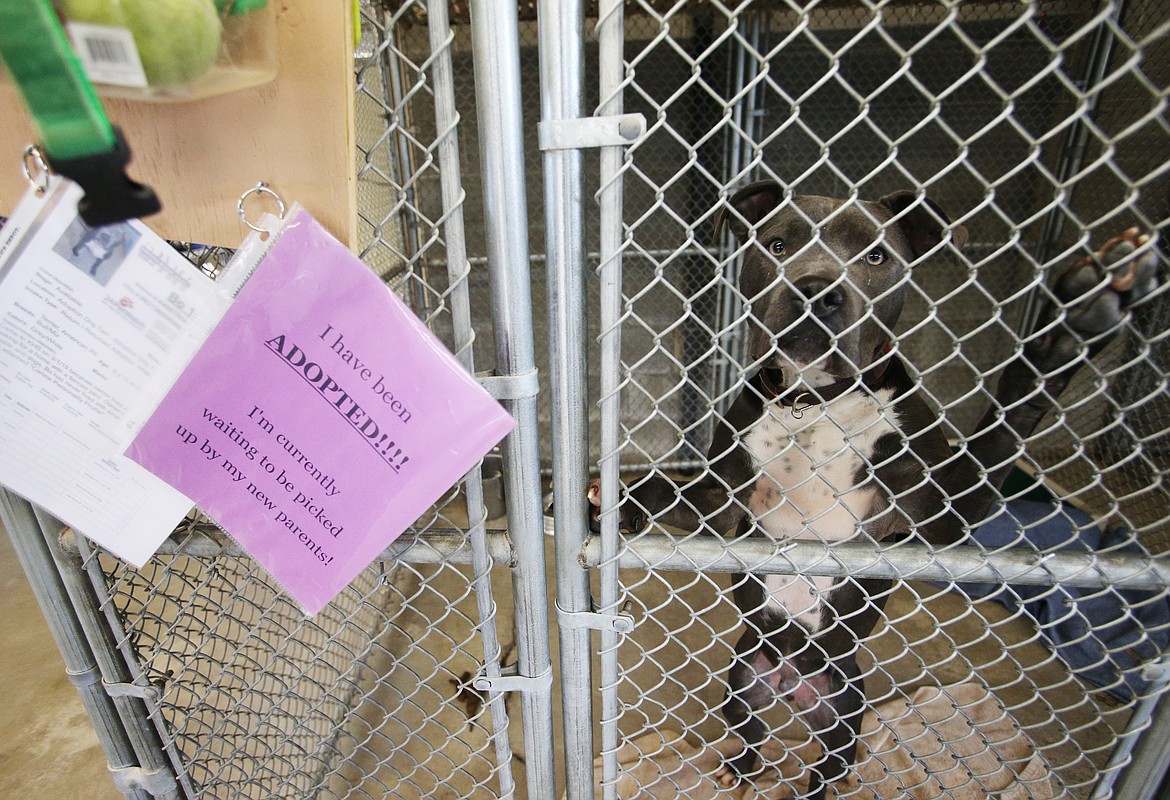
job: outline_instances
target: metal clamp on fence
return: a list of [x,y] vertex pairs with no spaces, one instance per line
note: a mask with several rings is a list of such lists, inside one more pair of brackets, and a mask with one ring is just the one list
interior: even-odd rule
[[66,669],[66,675],[71,685],[78,689],[79,691],[85,687],[94,685],[101,680],[99,669],[95,666],[91,666],[84,670],[76,670]]
[[102,683],[107,694],[111,697],[134,697],[154,703],[160,701],[160,693],[158,688],[152,685],[144,685],[129,683],[118,683],[108,682],[103,679]]
[[590,117],[562,120],[544,120],[537,125],[540,151],[592,148],[614,146],[628,146],[638,140],[646,131],[646,121],[642,114],[622,114],[624,115]]
[[537,396],[539,392],[539,370],[533,369],[527,372],[510,375],[477,374],[476,378],[482,388],[496,400],[509,400],[529,398]]
[[1163,687],[1170,683],[1170,655],[1148,663],[1142,669],[1142,678],[1157,687]]
[[535,676],[524,676],[516,674],[518,667],[514,665],[502,669],[502,675],[496,676],[478,675],[473,681],[473,687],[477,690],[490,693],[505,692],[514,692],[542,694],[551,690],[552,682],[552,668],[550,663],[543,672]]
[[559,626],[563,629],[575,630],[586,629],[624,633],[631,633],[634,628],[634,620],[632,616],[627,614],[605,614],[594,611],[588,612],[572,612],[564,610],[557,601],[556,612]]
[[157,770],[153,772],[148,772],[139,767],[133,767],[115,768],[110,766],[109,771],[117,789],[127,796],[133,791],[141,791],[155,797],[177,796],[178,787],[174,776],[165,770]]

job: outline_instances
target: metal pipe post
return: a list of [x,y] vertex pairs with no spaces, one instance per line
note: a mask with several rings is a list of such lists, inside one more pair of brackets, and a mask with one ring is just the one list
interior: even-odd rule
[[[1116,773],[1107,773],[1098,791],[1093,795],[1093,799],[1111,797],[1115,800],[1154,800],[1157,791],[1170,770],[1170,739],[1163,734],[1170,725],[1170,703],[1166,702],[1166,694],[1148,700],[1154,711],[1143,722],[1142,733],[1131,743],[1132,749],[1124,754],[1130,758],[1129,766],[1113,780]],[[1139,715],[1140,709],[1133,712],[1136,719]]]
[[[450,297],[455,353],[465,368],[474,375],[473,343],[474,339],[468,287],[470,268],[467,257],[463,205],[465,197],[461,184],[458,138],[459,116],[455,99],[454,73],[451,56],[452,33],[449,22],[447,0],[428,0],[428,24],[432,57],[431,76],[433,81],[436,128],[436,151],[439,165],[449,286],[453,287]],[[468,477],[465,486],[480,637],[484,651],[484,675],[497,679],[502,674],[495,604],[491,586],[492,559],[486,530],[481,468],[476,467]],[[509,720],[503,693],[491,691],[488,695],[501,799],[515,797],[515,782],[511,767],[512,753],[508,735]]]
[[[723,179],[737,185],[757,167],[762,116],[759,106],[763,101],[763,92],[758,82],[761,66],[757,58],[748,56],[747,47],[736,43],[731,55],[732,62],[728,71],[733,81],[728,87],[728,94],[737,97],[732,110],[732,124],[725,127],[725,154]],[[730,389],[740,380],[745,348],[744,326],[735,324],[743,309],[737,292],[739,272],[738,259],[731,256],[735,248],[734,235],[726,229],[718,239],[709,242],[721,264],[722,280],[719,287],[719,303],[718,326],[720,345],[714,360],[715,377],[712,396],[716,398],[715,409],[719,414],[726,414],[737,394]],[[761,19],[765,13],[747,10],[736,19],[737,30],[754,52],[760,52],[763,35]]]
[[[759,536],[733,540],[707,535],[683,537],[657,533],[646,533],[624,540],[619,562],[623,569],[772,574],[974,583],[1049,585],[1148,590],[1165,590],[1170,584],[1170,559],[1127,553],[1054,552],[1040,553],[1018,548],[989,552],[969,546],[940,549],[918,544],[879,545],[861,542],[827,543],[805,540],[782,543]],[[602,566],[612,561],[603,543],[588,542],[580,557],[587,566]]]
[[110,696],[105,692],[93,653],[80,626],[30,503],[0,488],[0,516],[64,662],[67,674],[78,693],[101,744],[116,784],[128,800],[150,800],[151,794],[132,781],[118,781],[116,777],[138,768],[135,753]]
[[[410,129],[408,94],[403,77],[399,42],[392,12],[387,11],[382,17],[383,61],[382,69],[383,83],[383,100],[388,110],[387,119],[391,133],[386,142],[391,171],[398,180],[403,239],[404,271],[408,271],[421,252],[422,237],[419,227],[416,192],[412,179],[417,173],[409,141],[402,131]],[[420,281],[415,281],[407,298],[416,314],[425,320],[431,311],[425,286],[428,282],[426,262],[418,264]]]
[[[543,154],[544,177],[553,452],[554,519],[557,599],[558,612],[573,613],[591,612],[589,574],[578,563],[578,554],[588,536],[585,492],[588,481],[588,383],[584,289],[585,261],[582,156],[578,149],[549,149]],[[538,10],[543,122],[580,119],[583,105],[583,10],[581,0],[541,0]],[[566,788],[568,800],[583,800],[594,797],[593,760],[580,756],[593,753],[592,679],[592,635],[588,628],[561,626],[559,631]]]
[[[620,498],[620,428],[621,354],[623,207],[622,169],[626,153],[622,147],[601,148],[599,203],[600,360],[601,374],[600,399],[601,422],[600,441],[600,471],[602,507],[600,556],[600,611],[616,615],[620,607],[618,509]],[[599,3],[597,29],[599,48],[599,116],[617,116],[624,112],[623,89],[625,74],[624,49],[624,8],[621,0],[603,0]],[[601,685],[602,787],[604,800],[616,800],[619,701],[618,694],[619,669],[617,649],[622,636],[611,629],[601,631]]]
[[111,700],[121,720],[144,776],[149,776],[152,796],[161,800],[179,800],[181,792],[163,749],[163,743],[150,718],[158,705],[155,688],[142,681],[135,681],[125,661],[119,657],[116,637],[108,626],[78,553],[67,553],[59,544],[64,525],[41,509],[34,509],[47,549],[61,578],[77,620],[93,652],[103,686],[109,694],[114,686],[117,690]]
[[[489,262],[498,376],[531,376],[536,370],[534,352],[520,78],[518,8],[512,0],[483,0],[470,6],[483,184],[487,254]],[[548,636],[548,609],[535,390],[501,401],[518,425],[505,441],[507,521],[517,556],[513,574],[519,676],[531,684],[520,693],[528,786],[550,798],[556,797],[550,676],[551,660]]]
[[[1036,249],[1039,265],[1047,264],[1055,255],[1064,230],[1067,212],[1072,203],[1070,183],[1083,166],[1089,142],[1089,129],[1083,119],[1095,117],[1100,102],[1101,88],[1115,45],[1115,40],[1107,21],[1112,16],[1120,28],[1126,10],[1127,0],[1105,0],[1095,34],[1089,45],[1089,51],[1079,87],[1084,99],[1082,110],[1068,131],[1061,147],[1056,175],[1059,189],[1069,193],[1047,213]],[[1041,292],[1030,292],[1024,312],[1020,330],[1025,334],[1033,331],[1039,320]]]
[[1101,776],[1089,800],[1151,800],[1170,763],[1170,740],[1160,733],[1170,721],[1170,705],[1164,701],[1169,667],[1166,659],[1152,669],[1159,673],[1160,681],[1150,687],[1149,694],[1139,700],[1108,762],[1101,771]]

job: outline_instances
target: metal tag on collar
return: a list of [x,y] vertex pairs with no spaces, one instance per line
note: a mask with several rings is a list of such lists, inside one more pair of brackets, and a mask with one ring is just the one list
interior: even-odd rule
[[815,401],[809,401],[801,405],[802,399],[807,397],[811,397],[811,392],[806,391],[799,394],[792,400],[792,416],[796,419],[803,419],[804,412],[816,404]]

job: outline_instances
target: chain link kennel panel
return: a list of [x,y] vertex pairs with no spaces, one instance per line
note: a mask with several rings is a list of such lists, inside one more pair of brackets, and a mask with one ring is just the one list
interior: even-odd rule
[[[57,542],[58,524],[44,516],[36,527],[16,504],[14,531],[47,540],[71,589],[62,613],[82,618],[102,667],[101,685],[116,703],[141,704],[142,711],[122,716],[145,768],[115,769],[115,779],[129,797],[243,798],[524,797],[549,793],[553,782],[551,696],[545,584],[530,321],[511,309],[529,307],[526,247],[520,271],[493,252],[490,231],[524,224],[522,197],[501,210],[483,199],[506,183],[487,171],[523,173],[500,161],[509,148],[521,153],[522,139],[496,120],[519,111],[516,75],[510,90],[505,68],[509,49],[469,44],[493,31],[517,29],[515,5],[481,4],[482,30],[473,32],[466,18],[450,20],[446,2],[362,3],[356,70],[360,255],[424,320],[471,371],[490,369],[491,389],[519,422],[503,450],[493,453],[321,613],[308,618],[246,554],[202,517],[193,516],[143,569],[134,569],[68,534]],[[225,251],[182,245],[196,266],[214,274],[231,255]],[[486,62],[496,79],[475,101],[472,77]],[[489,154],[477,154],[477,139],[495,139]],[[130,755],[111,765],[134,764]]]
[[[230,541],[195,519],[142,571],[67,539],[57,565],[101,670],[92,686],[124,728],[115,775],[128,797],[554,797],[544,550],[534,478],[550,465],[561,488],[556,535],[566,785],[570,796],[792,797],[822,754],[806,723],[782,700],[765,711],[771,732],[760,776],[731,788],[716,779],[721,761],[742,745],[719,714],[741,620],[728,590],[728,572],[896,581],[879,623],[857,646],[867,694],[860,757],[837,793],[847,797],[1107,797],[1140,770],[1165,682],[1167,497],[1165,294],[1139,308],[1029,441],[1005,498],[1039,503],[1013,509],[1008,540],[930,552],[918,544],[728,541],[657,530],[620,538],[614,525],[620,474],[632,488],[647,470],[680,483],[704,472],[713,428],[751,373],[738,244],[712,235],[714,217],[739,185],[771,176],[800,193],[863,199],[906,188],[930,193],[973,238],[915,266],[895,339],[955,447],[962,448],[987,403],[1004,360],[1037,325],[1036,297],[1063,266],[1129,224],[1157,232],[1167,220],[1167,9],[1164,3],[848,3],[600,2],[564,26],[599,42],[582,57],[584,112],[553,102],[536,44],[565,6],[553,0],[535,7],[410,1],[364,4],[357,84],[361,255],[474,370],[495,369],[521,420],[523,438],[444,500],[323,614],[306,620]],[[632,144],[581,157],[590,204],[582,231],[547,207],[541,185],[582,165],[540,150],[537,121],[587,115],[642,114],[648,127]],[[525,336],[528,285],[551,298],[535,343],[553,339],[549,386],[586,365],[580,379],[542,398],[539,450]],[[587,483],[585,457],[603,476],[602,536],[587,540],[563,488]],[[564,263],[597,267],[579,327],[562,328]],[[489,49],[526,77],[521,97],[497,96],[481,60]],[[191,248],[192,259],[213,270],[225,254]],[[57,530],[42,517],[36,534],[56,545]],[[589,417],[601,434],[590,441],[574,427]],[[589,657],[592,628],[602,628],[596,664]],[[582,564],[596,571],[597,609]],[[523,272],[525,293],[505,284]]]
[[[582,560],[599,569],[602,614],[632,617],[632,633],[601,636],[597,787],[569,782],[570,796],[800,797],[823,753],[812,723],[785,699],[764,704],[768,736],[760,772],[730,786],[719,769],[744,746],[721,715],[744,622],[730,594],[728,573],[818,578],[832,586],[875,577],[895,580],[879,621],[855,646],[866,695],[859,754],[847,777],[828,790],[840,797],[1107,797],[1123,775],[1165,687],[1164,660],[1170,623],[1164,551],[1170,528],[1166,482],[1166,291],[1126,318],[1124,333],[1086,366],[1024,445],[995,505],[1007,509],[994,523],[970,526],[964,542],[938,551],[912,542],[877,544],[861,533],[845,542],[712,535],[658,527],[618,536],[618,504],[650,479],[667,478],[682,505],[681,487],[704,473],[713,429],[762,362],[744,338],[761,326],[738,279],[748,244],[714,234],[716,217],[737,189],[754,180],[775,179],[784,190],[783,211],[797,194],[841,197],[849,207],[905,188],[928,196],[971,233],[964,248],[949,240],[910,271],[893,343],[956,452],[966,448],[1008,359],[1037,331],[1054,277],[1105,239],[1131,226],[1156,234],[1166,226],[1170,31],[1165,3],[601,3],[597,21],[601,68],[599,114],[641,113],[648,130],[601,174],[602,247],[600,269],[601,454],[601,538],[587,541]],[[623,204],[612,232],[603,221],[614,198]],[[729,485],[725,504],[743,503]],[[768,512],[743,508],[750,521]]]

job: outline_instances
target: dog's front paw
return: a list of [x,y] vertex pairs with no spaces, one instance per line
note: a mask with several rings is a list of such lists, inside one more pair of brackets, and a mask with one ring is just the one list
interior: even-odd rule
[[716,771],[714,778],[715,782],[725,789],[735,789],[741,782],[741,777],[729,764],[725,763]]
[[1157,289],[1160,278],[1159,257],[1148,236],[1132,228],[1109,240],[1091,256],[1081,260],[1059,278],[1053,289],[1054,296],[1064,314],[1050,330],[1026,348],[1027,358],[1041,374],[1052,374],[1075,360],[1082,347],[1087,345],[1090,356],[1098,351],[1119,331],[1129,309]]
[[751,748],[746,748],[738,754],[725,760],[713,776],[715,782],[725,789],[733,790],[745,788],[759,780],[767,767],[761,767],[758,752]]
[[[648,518],[644,511],[640,509],[636,503],[627,500],[619,507],[619,529],[626,533],[639,533],[647,526]],[[600,481],[594,480],[589,485],[587,495],[590,508],[590,529],[595,533],[600,532],[601,494],[601,488]]]

